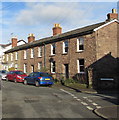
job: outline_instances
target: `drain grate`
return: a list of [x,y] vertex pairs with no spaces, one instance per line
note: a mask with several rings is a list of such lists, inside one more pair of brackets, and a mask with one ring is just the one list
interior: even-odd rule
[[25,97],[24,101],[27,103],[38,102],[40,101],[38,97]]

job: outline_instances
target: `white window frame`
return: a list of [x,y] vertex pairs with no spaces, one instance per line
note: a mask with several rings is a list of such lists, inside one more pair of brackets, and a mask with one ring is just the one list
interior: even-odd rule
[[[81,60],[83,59],[78,59],[77,62],[77,67],[78,73],[86,73],[83,71],[83,72],[80,70],[80,66],[84,66],[85,69],[85,62],[84,65],[80,65],[80,60]],[[83,58],[84,62],[86,61],[84,60]]]
[[42,62],[39,62],[38,65],[38,70],[41,70],[42,68]]
[[15,52],[15,60],[18,60],[18,52]]
[[27,50],[24,50],[24,59],[27,59]]
[[25,62],[24,67],[24,73],[27,73],[27,64]]
[[38,49],[38,57],[42,57],[42,46],[39,46]]
[[[65,42],[67,41],[68,42],[68,40],[63,41],[63,54],[69,53],[65,51],[66,46],[65,46]],[[68,45],[68,49],[69,49],[69,45]],[[70,44],[68,43],[68,44]]]
[[34,48],[31,48],[31,58],[34,58]]
[[[56,62],[54,60],[52,63],[51,61],[51,73],[55,73],[56,71]],[[55,71],[53,71],[53,67],[55,67]],[[55,62],[55,66],[53,66],[54,62]]]
[[[84,38],[83,37],[79,37],[78,39],[77,37],[77,52],[81,52],[84,51]],[[83,49],[79,49],[81,48],[78,46],[83,45]],[[81,39],[83,39],[83,44],[81,43],[80,42]]]
[[[54,42],[52,45],[51,43],[51,55],[56,55],[53,53],[53,49],[55,49],[55,54],[56,52],[56,46]],[[54,48],[54,46],[55,46],[55,47]]]
[[9,59],[9,55],[7,53],[6,57],[6,61],[10,60]]
[[34,72],[34,65],[31,65],[31,72]]
[[13,53],[11,53],[11,61],[13,61]]

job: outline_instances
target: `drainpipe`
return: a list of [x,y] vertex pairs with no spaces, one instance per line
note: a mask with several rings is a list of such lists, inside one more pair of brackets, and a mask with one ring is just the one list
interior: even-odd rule
[[46,64],[46,57],[45,59],[46,54],[45,45],[45,43],[43,43],[44,47],[44,69],[46,66],[45,62]]

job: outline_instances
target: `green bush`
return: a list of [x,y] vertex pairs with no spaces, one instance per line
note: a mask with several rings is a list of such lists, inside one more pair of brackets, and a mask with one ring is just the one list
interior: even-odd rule
[[77,82],[73,79],[69,78],[70,79],[65,79],[64,82],[64,84],[76,83]]

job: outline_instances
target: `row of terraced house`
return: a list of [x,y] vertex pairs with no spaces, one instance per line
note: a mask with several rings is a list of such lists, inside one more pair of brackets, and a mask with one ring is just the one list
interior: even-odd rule
[[79,79],[80,82],[91,84],[98,87],[101,83],[102,81],[100,80],[111,81],[110,83],[105,82],[105,85],[111,84],[114,88],[119,82],[118,81],[117,65],[119,56],[119,35],[118,30],[119,26],[118,15],[113,8],[112,13],[107,14],[107,19],[103,22],[76,29],[68,32],[62,33],[62,28],[59,24],[55,24],[53,28],[52,27],[53,33],[54,34],[50,37],[45,38],[37,40],[35,40],[35,36],[33,34],[29,34],[28,39],[28,43],[18,46],[17,45],[17,38],[13,37],[12,40],[12,44],[13,48],[5,52],[5,62],[8,68],[12,63],[12,67],[14,67],[23,71],[26,73],[30,73],[34,71],[38,71],[42,69],[47,69],[48,72],[52,73],[55,78],[59,78],[59,74],[63,74],[65,78],[68,78]]

